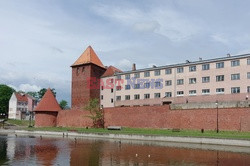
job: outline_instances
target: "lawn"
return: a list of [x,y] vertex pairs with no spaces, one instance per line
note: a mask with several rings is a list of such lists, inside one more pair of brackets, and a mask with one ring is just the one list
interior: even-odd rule
[[203,133],[200,132],[202,131],[194,130],[181,130],[177,132],[173,132],[172,130],[168,129],[152,129],[132,128],[124,128],[120,131],[111,130],[103,129],[87,128],[89,129],[83,128],[74,128],[54,127],[45,127],[41,128],[27,128],[27,130],[32,131],[48,131],[67,132],[67,131],[72,132],[70,131],[81,133],[93,133],[120,134],[124,134],[145,135],[150,135],[167,136],[188,137],[197,137],[212,138],[216,138],[237,139],[243,139],[250,140],[250,132],[246,132],[228,131],[221,131],[218,133],[215,131],[208,130]]
[[[6,123],[17,126],[29,126],[30,123],[29,120],[18,120],[8,119],[6,122]],[[31,121],[31,125],[34,125],[34,121]]]

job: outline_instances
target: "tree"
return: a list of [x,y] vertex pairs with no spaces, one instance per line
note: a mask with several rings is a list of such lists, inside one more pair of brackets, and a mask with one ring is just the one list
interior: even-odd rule
[[96,99],[91,99],[85,108],[86,110],[90,112],[90,115],[86,116],[89,117],[91,120],[92,118],[93,123],[93,127],[96,128],[104,128],[104,113],[102,109],[101,111],[99,104],[99,100],[95,98]]
[[68,105],[67,101],[63,100],[61,100],[59,104],[62,110],[63,109],[64,110],[69,108]]
[[[42,88],[39,92],[38,90],[38,98],[40,101],[46,92],[48,90],[46,88]],[[53,93],[56,98],[56,92],[54,88],[51,89],[51,90]]]
[[29,91],[31,92],[27,92],[27,94],[38,100],[39,96],[38,98],[38,92],[33,92]]
[[9,103],[9,101],[13,93],[14,92],[16,91],[12,88],[6,85],[2,84],[0,84],[0,113],[6,113],[4,114],[8,115]]

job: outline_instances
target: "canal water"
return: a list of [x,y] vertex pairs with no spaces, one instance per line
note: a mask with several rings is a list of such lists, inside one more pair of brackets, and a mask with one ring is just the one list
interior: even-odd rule
[[245,165],[250,165],[250,149],[242,147],[213,146],[209,145],[172,143],[162,142],[148,142],[142,141],[120,140],[87,139],[79,138],[46,137],[34,136],[17,136],[12,134],[10,135],[0,135],[0,165],[11,165],[15,166],[30,165],[60,165],[65,166],[69,165],[78,166],[96,166],[100,165],[105,166],[117,166],[121,165],[128,166],[150,166],[181,165],[195,166],[196,165],[221,165],[230,165],[234,166]]

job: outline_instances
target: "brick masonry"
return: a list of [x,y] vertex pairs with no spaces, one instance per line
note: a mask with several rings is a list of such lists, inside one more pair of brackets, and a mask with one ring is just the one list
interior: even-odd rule
[[[105,117],[105,126],[119,126],[135,128],[162,128],[171,129],[175,128],[184,129],[197,129],[214,130],[216,129],[217,113],[217,109],[204,109],[182,110],[170,110],[168,106],[143,106],[141,107],[125,107],[105,108],[104,113],[105,111],[104,119]],[[250,131],[250,108],[229,108],[225,109],[218,109],[219,126],[219,130],[249,131]],[[70,127],[81,127],[92,126],[92,122],[87,116],[89,112],[81,110],[70,110],[68,111],[60,111],[57,118],[57,126]]]
[[56,112],[36,112],[35,125],[37,127],[53,127],[57,126],[57,117],[58,113]]
[[97,88],[90,89],[89,84],[90,86],[90,78],[95,78],[96,80],[100,79],[101,75],[105,72],[106,69],[105,69],[93,64],[86,64],[78,66],[73,66],[72,69],[72,108],[80,108],[85,106],[91,98],[98,98],[99,100],[100,95],[100,91],[99,86],[100,88],[100,82],[96,81],[96,86]]

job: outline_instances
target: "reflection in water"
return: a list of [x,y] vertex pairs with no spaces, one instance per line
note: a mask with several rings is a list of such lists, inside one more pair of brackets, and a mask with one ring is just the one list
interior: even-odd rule
[[205,150],[177,147],[171,147],[169,143],[165,143],[165,146],[154,145],[150,142],[126,141],[122,141],[86,139],[82,139],[78,138],[77,140],[72,139],[54,138],[47,138],[19,136],[17,137],[9,135],[10,136],[0,136],[0,165],[74,165],[92,166],[99,165],[107,166],[111,165],[115,166],[122,165],[146,165],[150,166],[157,165],[214,165],[250,165],[250,153],[239,153],[211,150]]

